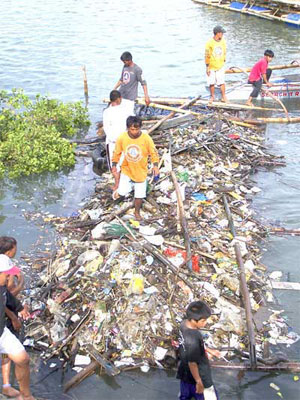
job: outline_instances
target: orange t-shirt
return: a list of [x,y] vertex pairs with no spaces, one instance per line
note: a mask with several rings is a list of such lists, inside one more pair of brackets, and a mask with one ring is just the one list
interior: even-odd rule
[[139,137],[134,139],[129,136],[128,132],[123,132],[118,138],[116,142],[115,149],[112,160],[112,162],[118,163],[123,152],[124,156],[124,160],[121,166],[121,172],[128,176],[133,182],[142,182],[146,180],[148,171],[147,167],[148,163],[148,158],[150,155],[152,163],[158,163],[159,159],[157,151],[152,138],[146,133],[142,133]]

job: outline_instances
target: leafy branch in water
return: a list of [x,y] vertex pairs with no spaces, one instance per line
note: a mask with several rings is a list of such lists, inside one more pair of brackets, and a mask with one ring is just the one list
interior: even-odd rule
[[56,171],[64,167],[69,167],[75,165],[74,146],[65,138],[72,136],[81,130],[87,129],[90,124],[86,108],[79,102],[71,103],[64,103],[60,101],[37,95],[34,102],[21,90],[13,89],[11,93],[0,90],[0,178],[7,174],[10,178],[48,171]]

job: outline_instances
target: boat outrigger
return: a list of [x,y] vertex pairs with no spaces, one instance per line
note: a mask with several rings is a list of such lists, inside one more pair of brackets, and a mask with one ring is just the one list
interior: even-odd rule
[[270,1],[266,0],[241,0],[237,1],[225,0],[193,0],[194,2],[231,11],[239,12],[243,14],[276,21],[283,22],[292,27],[300,28],[300,0],[274,0]]

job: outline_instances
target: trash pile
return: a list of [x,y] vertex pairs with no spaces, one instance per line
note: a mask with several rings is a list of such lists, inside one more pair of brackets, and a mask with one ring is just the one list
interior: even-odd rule
[[[268,234],[267,229],[252,217],[251,197],[261,190],[253,183],[251,176],[258,168],[284,165],[282,158],[271,155],[264,146],[264,132],[234,125],[224,114],[211,113],[180,127],[153,132],[152,136],[160,155],[160,177],[157,182],[149,181],[147,198],[143,203],[141,223],[134,219],[132,197],[112,201],[113,178],[109,172],[103,174],[96,186],[94,194],[76,216],[66,219],[52,218],[60,238],[56,258],[45,265],[39,276],[40,281],[30,293],[32,317],[26,329],[26,344],[42,351],[45,359],[60,355],[73,363],[75,355],[108,358],[115,368],[140,367],[145,373],[152,365],[170,369],[176,365],[176,350],[178,346],[178,328],[189,302],[200,299],[206,301],[214,311],[204,331],[207,346],[221,350],[225,361],[236,358],[239,351],[246,352],[249,342],[240,290],[239,269],[234,250],[234,243],[239,242],[244,263],[252,310],[255,315],[273,305],[273,297],[265,266],[260,263],[259,241]],[[256,352],[261,356],[264,342],[292,344],[299,336],[290,330],[278,311],[272,310],[262,314],[267,317],[256,324]],[[170,164],[179,185],[189,237],[184,236],[179,214],[178,198],[169,172]],[[224,195],[230,208],[236,233],[233,238],[224,206]],[[188,259],[188,244],[191,255]]]

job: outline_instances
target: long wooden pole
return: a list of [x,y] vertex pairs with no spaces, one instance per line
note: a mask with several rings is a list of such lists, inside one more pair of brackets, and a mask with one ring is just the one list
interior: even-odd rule
[[[160,127],[162,123],[176,115],[176,111],[172,111],[171,113],[160,120],[147,131],[148,134],[151,134],[152,132]],[[199,95],[191,100],[188,101],[178,108],[180,109],[180,110],[193,104],[201,97]]]
[[[255,369],[257,366],[256,354],[255,341],[255,336],[253,324],[253,320],[249,293],[247,285],[244,265],[239,244],[235,243],[234,247],[237,261],[239,267],[240,275],[240,287],[244,303],[246,315],[246,322],[248,331],[249,341],[249,349],[251,369]],[[236,235],[236,233],[232,217],[228,203],[227,198],[225,194],[223,194],[223,200],[226,214],[228,219],[231,232],[234,238]]]
[[170,173],[172,178],[176,193],[179,212],[179,216],[180,222],[182,229],[184,238],[186,253],[187,251],[187,265],[190,270],[192,270],[191,251],[191,244],[188,230],[188,226],[187,221],[185,215],[182,198],[179,185],[175,174],[172,170]]
[[[280,70],[294,68],[299,68],[300,66],[300,61],[298,60],[294,60],[296,61],[292,61],[290,64],[280,65],[274,65],[269,67],[270,69],[275,70]],[[231,67],[224,72],[228,74],[237,73],[242,73],[243,71],[250,72],[252,68],[252,67],[241,68],[239,67]]]

